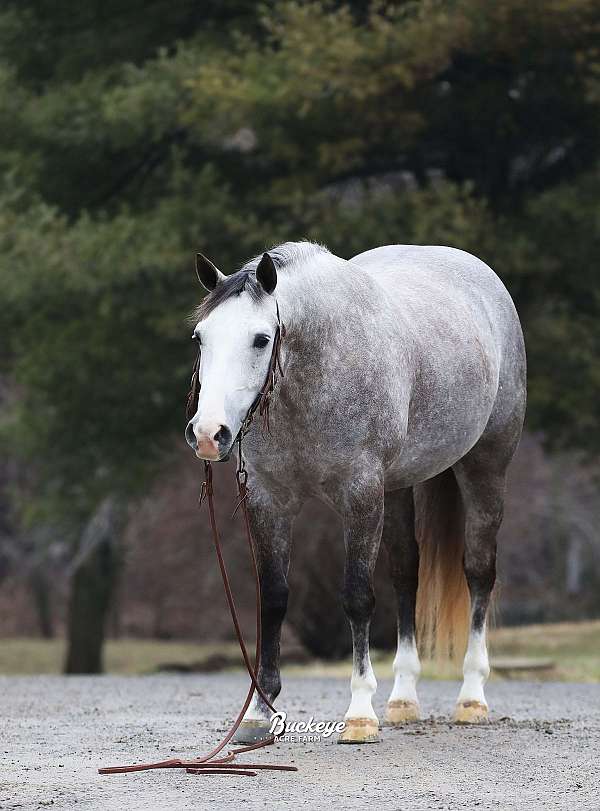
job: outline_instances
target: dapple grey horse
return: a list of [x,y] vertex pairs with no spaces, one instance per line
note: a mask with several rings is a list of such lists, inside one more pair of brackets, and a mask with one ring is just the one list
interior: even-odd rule
[[[521,435],[526,399],[526,364],[522,331],[513,302],[497,275],[478,258],[454,248],[393,245],[375,248],[346,261],[309,242],[281,244],[227,277],[199,253],[196,272],[208,292],[194,316],[194,337],[201,343],[200,392],[197,409],[185,432],[198,457],[215,461],[227,458],[246,415],[265,380],[278,321],[277,305],[287,331],[280,351],[284,376],[279,380],[271,408],[269,433],[255,423],[243,443],[251,484],[249,500],[251,527],[258,550],[262,595],[262,655],[258,682],[272,701],[280,692],[279,639],[288,598],[287,577],[293,521],[305,500],[314,496],[332,507],[342,518],[346,555],[343,602],[354,640],[351,697],[340,742],[360,743],[378,740],[379,724],[371,702],[377,685],[369,657],[369,627],[375,600],[372,579],[381,539],[387,549],[397,604],[398,639],[386,719],[396,725],[420,717],[417,687],[420,665],[415,639],[464,654],[464,679],[454,714],[457,722],[476,722],[488,717],[484,686],[489,670],[485,631],[487,610],[495,579],[496,536],[502,518],[506,471]],[[270,725],[267,708],[257,696],[246,714],[238,740],[255,740]]]

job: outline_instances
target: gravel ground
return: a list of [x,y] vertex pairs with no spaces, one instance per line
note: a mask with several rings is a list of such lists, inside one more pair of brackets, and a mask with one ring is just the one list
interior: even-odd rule
[[[0,751],[0,809],[41,808],[116,811],[241,808],[319,808],[330,802],[338,808],[420,809],[591,809],[600,810],[600,686],[558,683],[492,682],[487,690],[492,712],[491,722],[481,727],[458,727],[448,722],[459,685],[449,682],[423,682],[420,687],[421,704],[428,720],[400,729],[383,729],[381,743],[368,746],[337,746],[333,738],[316,743],[280,744],[250,756],[255,760],[297,764],[299,773],[259,773],[257,777],[191,776],[176,770],[103,777],[95,772],[99,765],[191,756],[205,752],[216,741],[242,701],[246,682],[240,675],[219,675],[120,677],[0,677],[0,710],[3,723]],[[349,683],[341,679],[287,678],[279,705],[288,710],[288,719],[340,720],[347,706]],[[376,706],[381,718],[390,683],[381,679]]]

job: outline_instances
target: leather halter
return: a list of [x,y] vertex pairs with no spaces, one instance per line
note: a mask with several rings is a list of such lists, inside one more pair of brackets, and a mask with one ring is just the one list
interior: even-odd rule
[[[261,633],[261,590],[255,545],[252,537],[247,506],[248,489],[247,482],[248,476],[242,454],[242,439],[249,429],[256,410],[263,419],[263,426],[269,430],[268,416],[270,403],[277,381],[277,370],[283,376],[280,355],[281,340],[285,335],[285,328],[280,319],[278,304],[276,302],[277,326],[267,374],[264,384],[249,409],[236,438],[239,456],[236,477],[239,500],[234,512],[241,506],[247,543],[249,548],[255,585],[256,605],[256,644],[254,666],[250,660],[239,621],[224,559],[215,514],[211,462],[204,461],[205,477],[200,493],[199,506],[207,499],[213,542],[231,616],[240,649],[251,683],[241,710],[224,738],[207,754],[191,760],[172,759],[150,763],[98,768],[99,773],[105,775],[159,769],[184,768],[189,775],[224,774],[246,776],[256,776],[256,770],[297,771],[297,767],[289,765],[256,763],[233,763],[236,755],[273,744],[276,740],[273,735],[256,743],[232,749],[223,757],[215,758],[229,742],[241,724],[256,691],[271,711],[276,711],[257,680],[260,663]],[[199,374],[200,352],[194,364],[186,411],[189,420],[196,413],[200,388]]]

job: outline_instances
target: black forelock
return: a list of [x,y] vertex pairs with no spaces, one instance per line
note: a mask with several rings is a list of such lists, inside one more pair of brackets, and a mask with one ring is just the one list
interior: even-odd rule
[[246,291],[256,303],[268,295],[256,279],[255,270],[244,268],[228,276],[217,285],[215,289],[204,298],[195,312],[194,317],[197,322],[204,319],[217,307],[225,301]]

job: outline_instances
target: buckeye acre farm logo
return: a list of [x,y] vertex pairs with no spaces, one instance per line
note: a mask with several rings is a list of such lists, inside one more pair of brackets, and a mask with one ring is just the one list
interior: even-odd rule
[[271,717],[270,733],[274,735],[277,741],[286,742],[317,742],[334,734],[342,732],[345,728],[345,722],[315,721],[312,716],[306,721],[287,721],[287,715],[285,711],[276,711]]

